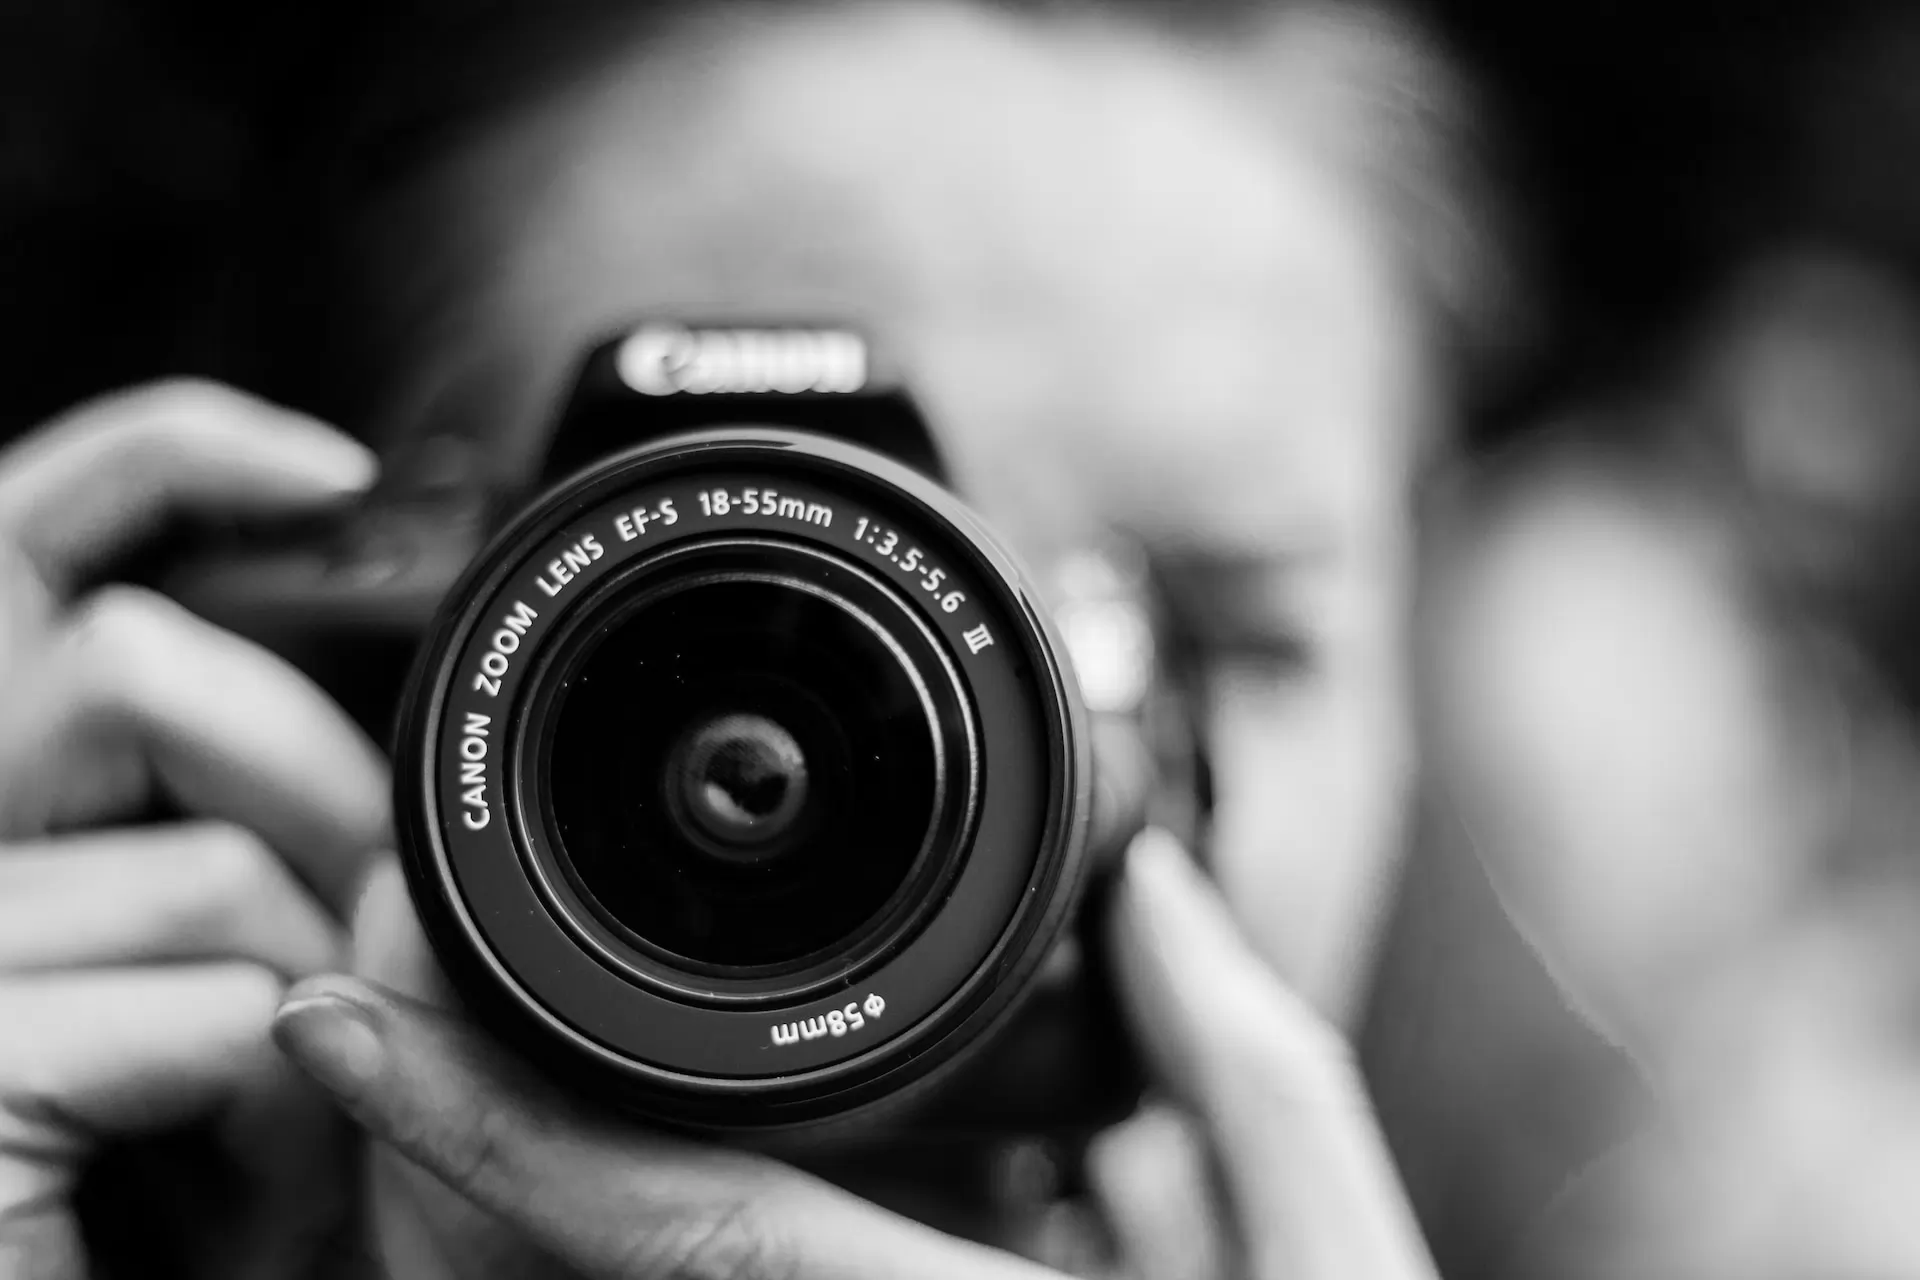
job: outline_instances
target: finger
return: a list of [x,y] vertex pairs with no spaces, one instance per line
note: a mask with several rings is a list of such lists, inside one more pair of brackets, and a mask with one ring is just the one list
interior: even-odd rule
[[1094,1195],[1115,1237],[1128,1274],[1141,1280],[1222,1280],[1234,1273],[1227,1244],[1228,1228],[1213,1194],[1214,1172],[1204,1138],[1187,1117],[1165,1106],[1149,1106],[1096,1138],[1088,1150],[1088,1175]]
[[414,910],[398,858],[393,853],[382,853],[371,860],[356,894],[350,920],[352,973],[378,986],[436,1008],[454,1009],[456,1000]]
[[1147,742],[1135,720],[1117,715],[1095,715],[1088,717],[1093,746],[1091,754],[1096,768],[1088,843],[1097,856],[1116,858],[1145,822],[1147,806],[1153,792],[1155,764]]
[[1154,1068],[1177,1099],[1199,1117],[1219,1155],[1249,1267],[1254,1276],[1306,1280],[1364,1275],[1383,1279],[1435,1275],[1356,1070],[1342,1039],[1267,969],[1244,942],[1228,910],[1185,853],[1163,832],[1149,828],[1132,844],[1113,907],[1112,950],[1124,1006]]
[[233,1094],[216,1127],[220,1146],[233,1162],[248,1213],[220,1222],[227,1273],[239,1280],[283,1280],[288,1277],[372,1273],[358,1267],[336,1272],[359,1247],[346,1229],[354,1218],[356,1190],[355,1169],[362,1145],[328,1098],[296,1067],[277,1052]]
[[241,1255],[294,1257],[296,1246],[310,1248],[326,1226],[318,1217],[339,1205],[332,1187],[341,1178],[322,1137],[325,1117],[311,1092],[301,1095],[272,1050],[267,1031],[283,985],[262,967],[238,963],[62,973],[14,979],[0,986],[0,1256],[16,1275],[78,1275],[68,1198],[84,1161],[102,1140],[149,1134],[218,1115],[246,1128],[247,1140],[238,1147],[253,1195],[248,1221],[234,1223]]
[[275,1029],[283,1048],[333,1093],[360,1124],[482,1207],[510,1223],[541,1249],[590,1276],[622,1280],[715,1276],[735,1280],[849,1280],[910,1275],[938,1280],[1010,1280],[1053,1275],[1013,1257],[955,1240],[866,1204],[785,1167],[750,1154],[670,1139],[588,1115],[439,1013],[349,979],[321,977],[291,991]]
[[43,825],[66,825],[109,818],[132,797],[77,793],[75,783],[115,776],[102,762],[131,755],[136,791],[155,784],[186,811],[245,826],[282,854],[325,904],[340,914],[369,852],[390,842],[386,765],[372,743],[313,683],[278,656],[203,621],[155,593],[123,586],[96,591],[76,611],[47,670],[19,695],[10,723],[0,729],[0,806],[16,829],[34,829],[25,814],[38,804]]
[[0,451],[0,539],[22,550],[50,582],[63,584],[146,532],[170,510],[269,514],[295,511],[334,502],[369,485],[375,474],[374,458],[364,447],[321,423],[217,384],[185,380],[150,385],[90,402]]
[[[370,1153],[368,1173],[371,1190],[369,1228],[391,1275],[486,1277],[554,1274],[559,1269],[517,1231],[388,1146],[376,1146]],[[413,909],[398,860],[389,853],[373,860],[352,913],[352,973],[391,991],[436,1008],[453,1009],[457,1003]]]
[[11,979],[0,988],[0,1075],[17,1144],[29,1128],[28,1144],[55,1162],[73,1155],[98,1135],[135,1135],[170,1128],[211,1110],[250,1071],[267,1062],[266,1034],[283,985],[273,974],[253,964],[223,963],[147,969],[100,969]]
[[337,968],[346,950],[342,932],[269,847],[245,829],[217,822],[86,833],[0,851],[0,972],[111,966],[157,961],[219,958],[254,961],[291,979]]

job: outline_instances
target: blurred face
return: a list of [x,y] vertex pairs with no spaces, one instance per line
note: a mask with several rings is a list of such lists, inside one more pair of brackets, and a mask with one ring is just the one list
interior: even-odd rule
[[1173,563],[1191,623],[1211,641],[1221,806],[1220,871],[1271,957],[1329,1008],[1345,1009],[1398,839],[1406,771],[1399,659],[1409,474],[1443,404],[1409,276],[1393,250],[1387,208],[1355,181],[1370,100],[1419,89],[1386,81],[1420,64],[1384,34],[1307,15],[1267,19],[1225,37],[1185,41],[1090,18],[1022,17],[956,5],[711,10],[623,50],[452,158],[395,208],[395,280],[437,299],[415,395],[447,375],[486,379],[488,464],[516,471],[583,349],[639,314],[850,318],[902,358],[951,464],[957,488],[1031,560],[1107,524],[1133,530]]
[[1570,466],[1539,470],[1524,497],[1495,520],[1457,572],[1437,584],[1439,740],[1433,756],[1509,909],[1575,1000],[1644,1065],[1664,1075],[1704,1050],[1740,1052],[1730,1021],[1743,1016],[1756,961],[1772,952],[1781,914],[1825,848],[1838,725],[1805,667],[1791,664],[1777,626],[1756,615],[1740,577],[1739,547],[1685,492],[1663,496],[1654,477]]

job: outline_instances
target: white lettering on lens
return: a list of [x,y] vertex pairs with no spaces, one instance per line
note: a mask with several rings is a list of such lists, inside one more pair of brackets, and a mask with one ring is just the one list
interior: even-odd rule
[[594,534],[585,534],[570,547],[563,550],[561,556],[548,562],[545,573],[536,578],[536,584],[549,597],[555,597],[578,573],[603,556],[605,549]]
[[830,1035],[837,1038],[862,1030],[870,1019],[879,1019],[887,1004],[878,994],[869,994],[863,1002],[850,1002],[841,1009],[801,1021],[772,1025],[770,1029],[772,1043],[777,1046],[789,1045]]
[[670,500],[663,500],[658,510],[636,508],[627,513],[614,517],[614,528],[623,541],[632,541],[646,534],[649,524],[657,521],[663,525],[671,525],[677,521],[677,515]]
[[853,393],[867,384],[868,358],[865,343],[857,334],[839,330],[773,329],[690,329],[677,325],[660,324],[643,326],[624,341],[616,355],[616,368],[622,381],[634,391],[650,396],[757,393]]
[[516,652],[531,623],[539,615],[523,602],[515,601],[512,611],[502,618],[502,627],[491,636],[489,650],[482,655],[472,686],[474,690],[496,698],[500,692],[500,679],[510,668],[510,655]]
[[[792,498],[778,498],[774,491],[747,488],[737,495],[730,490],[718,489],[702,491],[696,495],[704,516],[726,516],[737,508],[746,514],[783,518],[830,528],[833,520],[833,510],[825,504]],[[663,508],[670,510],[670,504],[662,502]]]
[[462,816],[464,825],[470,830],[482,830],[490,823],[490,813],[485,796],[485,759],[487,755],[490,717],[468,711],[459,745]]
[[982,623],[963,633],[963,638],[969,649],[970,654],[977,654],[983,649],[992,645],[993,640],[986,624]]

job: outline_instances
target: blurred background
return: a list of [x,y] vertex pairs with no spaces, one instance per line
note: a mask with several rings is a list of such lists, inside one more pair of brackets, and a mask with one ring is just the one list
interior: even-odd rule
[[[1920,791],[1920,180],[1920,10],[1889,1],[1437,2],[1401,8],[1466,87],[1488,245],[1500,283],[1461,303],[1460,438],[1423,490],[1416,651],[1425,779],[1413,850],[1394,890],[1357,1037],[1385,1124],[1445,1275],[1891,1276],[1920,1274],[1920,1219],[1904,1202],[1920,1164],[1920,865],[1911,848]],[[324,12],[221,0],[7,2],[0,16],[0,440],[101,389],[180,372],[229,378],[349,421],[353,355],[279,369],[247,338],[269,292],[280,333],[298,332],[305,300],[295,272],[262,289],[262,254],[296,259],[306,225],[286,195],[332,147],[370,79],[405,80],[413,58],[499,6],[333,5]],[[1419,167],[1421,156],[1381,144],[1376,163]]]

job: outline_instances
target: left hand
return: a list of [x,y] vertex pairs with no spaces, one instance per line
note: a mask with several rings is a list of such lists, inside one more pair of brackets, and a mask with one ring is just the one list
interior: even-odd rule
[[334,429],[227,387],[177,380],[99,397],[0,451],[0,1222],[0,1277],[77,1280],[107,1267],[147,1276],[282,1277],[310,1274],[350,1203],[348,1130],[268,1040],[268,1025],[287,981],[339,967],[347,945],[339,908],[368,851],[386,844],[386,763],[345,714],[287,662],[150,592],[116,583],[89,589],[171,514],[286,516],[327,510],[367,487],[376,473],[372,455]]
[[[557,1269],[610,1280],[716,1277],[726,1280],[841,1280],[906,1276],[976,1280],[1055,1275],[1025,1260],[950,1237],[874,1206],[762,1156],[660,1136],[565,1097],[448,1014],[362,981],[327,976],[295,987],[276,1020],[279,1043],[377,1139],[399,1152],[375,1210],[391,1275],[525,1275],[537,1266],[528,1245]],[[1224,1171],[1235,1234],[1220,1254],[1247,1275],[1289,1280],[1411,1280],[1434,1275],[1343,1041],[1269,973],[1241,939],[1223,903],[1168,837],[1151,831],[1135,842],[1115,905],[1114,957],[1130,1018],[1170,1096],[1197,1121]],[[362,964],[417,984],[428,958],[391,868],[373,881],[361,916],[384,915],[391,946]],[[1133,1239],[1133,1273],[1158,1276],[1182,1242]],[[402,918],[413,932],[403,941],[391,925]]]

